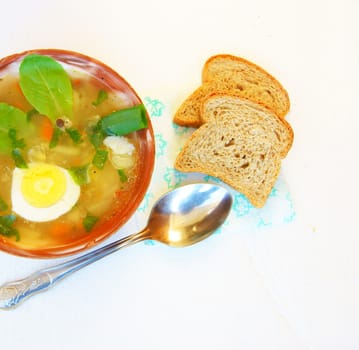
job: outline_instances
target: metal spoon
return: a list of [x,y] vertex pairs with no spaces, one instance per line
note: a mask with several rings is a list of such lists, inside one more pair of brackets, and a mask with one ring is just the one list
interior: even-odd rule
[[2,285],[0,289],[0,308],[4,309],[13,307],[26,298],[38,292],[46,290],[60,280],[74,272],[122,248],[147,239],[155,240],[173,247],[185,247],[201,241],[211,235],[225,220],[232,205],[232,198],[227,190],[219,186],[210,184],[190,184],[169,192],[159,199],[152,209],[147,226],[140,232],[126,237],[69,261],[58,265],[41,270],[24,279]]

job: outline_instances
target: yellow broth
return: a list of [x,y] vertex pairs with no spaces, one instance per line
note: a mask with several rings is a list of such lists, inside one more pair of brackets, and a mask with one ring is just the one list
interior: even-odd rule
[[[138,146],[135,132],[125,137],[135,146],[133,166],[126,170],[127,181],[123,182],[108,158],[103,169],[99,169],[94,166],[90,166],[90,183],[81,186],[81,193],[78,201],[72,209],[57,219],[46,222],[29,221],[16,214],[16,221],[12,226],[18,230],[20,239],[15,242],[15,237],[6,237],[0,233],[0,240],[10,240],[18,247],[29,249],[54,248],[68,244],[89,234],[84,228],[83,221],[86,215],[97,216],[99,220],[94,227],[100,227],[102,223],[110,220],[114,213],[124,209],[130,198],[135,186],[135,178],[138,166]],[[86,134],[86,129],[89,124],[112,112],[129,106],[129,102],[122,94],[112,91],[100,81],[80,71],[71,71],[70,76],[73,88],[73,110],[72,127],[77,129],[81,133],[82,142],[76,145],[67,134],[63,133],[57,146],[49,149],[49,141],[43,138],[40,130],[45,117],[38,114],[31,116],[31,127],[26,132],[25,139],[26,147],[21,151],[26,162],[43,162],[57,165],[67,169],[91,163],[95,153],[95,148],[90,142]],[[0,78],[0,101],[14,106],[26,112],[30,111],[32,107],[26,100],[19,86],[18,77],[14,75],[7,75]],[[12,173],[16,165],[10,155],[0,154],[0,196],[9,206],[7,210],[0,212],[0,216],[12,213],[11,195]],[[100,89],[107,90],[108,98],[96,107],[92,104],[97,98]]]

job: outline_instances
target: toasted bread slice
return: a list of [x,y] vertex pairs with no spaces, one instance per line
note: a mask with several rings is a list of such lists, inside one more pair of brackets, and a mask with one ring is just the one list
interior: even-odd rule
[[224,92],[234,93],[259,103],[272,110],[283,119],[288,112],[290,107],[290,101],[287,92],[276,79],[260,67],[242,58],[230,55],[216,55],[208,59],[204,65],[202,72],[202,85],[195,90],[182,104],[177,111],[173,120],[177,125],[192,127],[197,127],[203,124],[200,110],[202,102],[211,94],[215,92],[219,93]]
[[174,123],[181,126],[192,127],[199,127],[202,123],[200,115],[201,104],[206,97],[218,89],[216,83],[211,83],[207,84],[204,84],[196,89],[181,105],[176,112],[173,119]]
[[237,96],[221,96],[212,96],[206,100],[202,109],[203,114],[207,122],[193,133],[176,159],[175,168],[180,171],[187,172],[200,172],[216,177],[228,184],[238,191],[244,194],[255,207],[263,207],[280,172],[281,160],[287,153],[293,141],[293,132],[290,126],[268,109],[252,106]]
[[235,91],[239,92],[241,96],[245,97],[262,104],[276,113],[279,117],[284,118],[290,108],[290,100],[287,92],[279,82],[271,75],[262,68],[255,64],[243,58],[224,54],[212,56],[205,63],[202,72],[202,83],[216,82],[217,86],[221,86],[221,90]]

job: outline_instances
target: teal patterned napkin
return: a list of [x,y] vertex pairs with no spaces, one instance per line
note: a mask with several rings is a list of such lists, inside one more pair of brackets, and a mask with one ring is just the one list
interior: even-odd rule
[[244,195],[234,190],[216,178],[202,174],[182,173],[173,168],[175,158],[192,132],[193,128],[180,127],[172,122],[172,116],[167,107],[166,103],[159,99],[150,97],[144,97],[144,103],[151,118],[155,137],[156,149],[155,166],[154,171],[149,189],[138,209],[136,213],[136,220],[141,226],[145,224],[152,206],[159,197],[170,190],[185,184],[197,182],[204,182],[221,184],[229,189],[234,199],[232,210],[224,225],[218,231],[217,233],[232,229],[240,224],[241,230],[252,230],[263,229],[289,223],[293,221],[296,215],[291,197],[286,183],[281,174],[264,207],[260,209],[253,207]]

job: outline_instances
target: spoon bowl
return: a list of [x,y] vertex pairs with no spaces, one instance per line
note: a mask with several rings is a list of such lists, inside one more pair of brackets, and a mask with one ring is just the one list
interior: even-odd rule
[[12,308],[26,298],[38,292],[46,290],[60,280],[78,270],[120,249],[144,240],[151,239],[173,247],[184,247],[192,245],[208,237],[224,222],[230,211],[232,204],[232,198],[228,191],[220,186],[211,184],[191,184],[176,189],[164,195],[157,201],[152,210],[146,227],[141,231],[104,246],[86,254],[61,264],[38,271],[26,278],[0,286],[0,308]]
[[181,187],[166,194],[158,200],[151,213],[146,230],[148,230],[151,239],[175,247],[185,247],[196,243],[206,238],[214,232],[224,221],[228,214],[232,204],[232,198],[226,189],[210,184],[193,184]]

